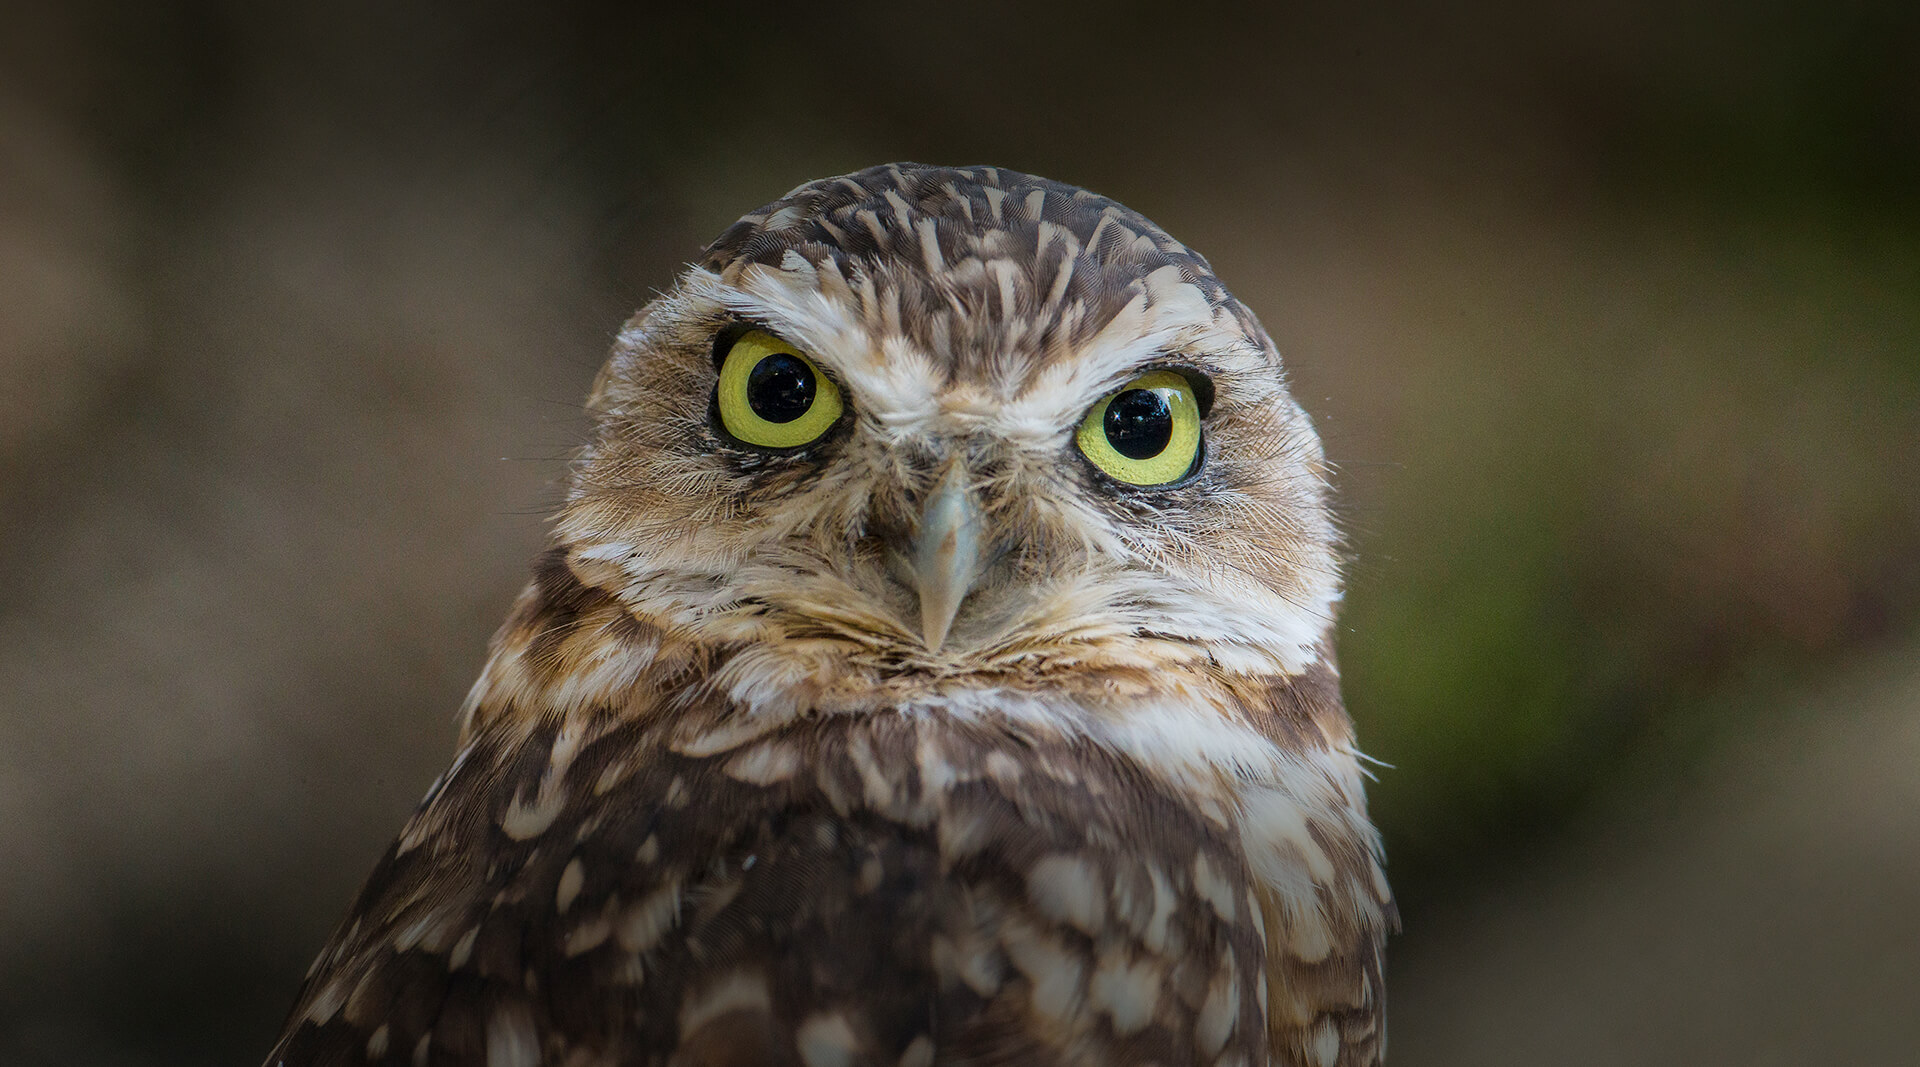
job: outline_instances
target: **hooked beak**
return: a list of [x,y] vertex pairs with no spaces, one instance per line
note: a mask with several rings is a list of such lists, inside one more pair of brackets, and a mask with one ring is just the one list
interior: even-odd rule
[[957,459],[951,462],[924,506],[912,544],[911,570],[920,599],[923,640],[930,651],[939,651],[959,608],[979,576],[982,551],[983,523],[978,499],[973,491],[964,462]]

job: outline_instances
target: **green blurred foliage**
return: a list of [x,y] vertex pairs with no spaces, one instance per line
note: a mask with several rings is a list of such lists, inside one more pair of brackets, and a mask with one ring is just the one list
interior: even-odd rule
[[1609,778],[1622,758],[1645,746],[1698,747],[1716,725],[1702,705],[1716,688],[1753,672],[1817,670],[1825,655],[1912,627],[1920,600],[1920,238],[1912,215],[1821,217],[1816,203],[1779,217],[1671,215],[1654,221],[1685,230],[1682,242],[1660,233],[1584,241],[1551,267],[1555,285],[1529,317],[1515,319],[1500,301],[1476,302],[1473,280],[1439,294],[1427,310],[1440,322],[1450,308],[1484,309],[1451,321],[1445,357],[1415,366],[1400,465],[1383,477],[1355,474],[1368,509],[1355,520],[1356,572],[1342,649],[1347,689],[1368,749],[1393,764],[1373,795],[1399,869],[1470,872],[1486,849],[1525,844]]

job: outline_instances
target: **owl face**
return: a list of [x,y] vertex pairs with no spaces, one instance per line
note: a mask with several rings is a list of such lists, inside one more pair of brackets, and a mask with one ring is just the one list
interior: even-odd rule
[[1312,657],[1338,591],[1321,453],[1307,418],[1288,394],[1272,342],[1197,256],[1119,204],[1068,187],[1004,172],[886,168],[801,188],[739,222],[670,290],[628,323],[589,403],[596,423],[559,522],[574,565],[670,635],[751,661],[738,668],[767,682],[871,693],[938,684],[1107,684],[1132,671],[1264,675],[1296,671]]

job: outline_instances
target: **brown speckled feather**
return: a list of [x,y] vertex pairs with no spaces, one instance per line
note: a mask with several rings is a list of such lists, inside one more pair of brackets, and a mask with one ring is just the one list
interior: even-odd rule
[[[792,1063],[805,1042],[845,1048],[823,1062],[887,1064],[922,1063],[1189,1063],[1197,1050],[1253,1060],[1264,1033],[1255,996],[1265,945],[1243,894],[1211,901],[1196,886],[1196,868],[1229,885],[1246,880],[1236,843],[1117,760],[1041,749],[1016,734],[919,718],[809,723],[787,729],[744,752],[695,759],[661,750],[660,737],[635,724],[610,725],[556,765],[554,731],[491,730],[474,740],[421,815],[459,811],[428,843],[385,856],[307,989],[277,1060],[293,1063],[494,1063],[507,1050],[538,1050],[538,1063]],[[552,820],[536,828],[514,820],[515,805],[544,794],[556,799]]]

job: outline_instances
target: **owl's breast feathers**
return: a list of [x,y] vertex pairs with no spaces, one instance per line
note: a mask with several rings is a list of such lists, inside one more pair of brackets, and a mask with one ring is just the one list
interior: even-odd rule
[[[269,1064],[706,1065],[1155,1064],[1373,1064],[1381,1053],[1381,940],[1392,919],[1368,830],[1363,816],[1288,808],[1310,801],[1275,788],[1223,806],[1155,773],[1134,753],[976,710],[966,717],[922,710],[799,717],[768,731],[689,736],[682,722],[588,699],[566,713],[477,715],[463,750],[381,862],[312,972]],[[658,634],[599,618],[606,599],[547,566],[515,628],[527,652],[513,686],[493,672],[503,700],[533,701],[538,678],[577,677],[587,646],[626,642],[666,667],[682,693],[701,664],[669,655]],[[1331,674],[1274,689],[1276,702],[1338,699]],[[622,683],[663,692],[667,676]],[[1248,843],[1255,822],[1273,846]]]

